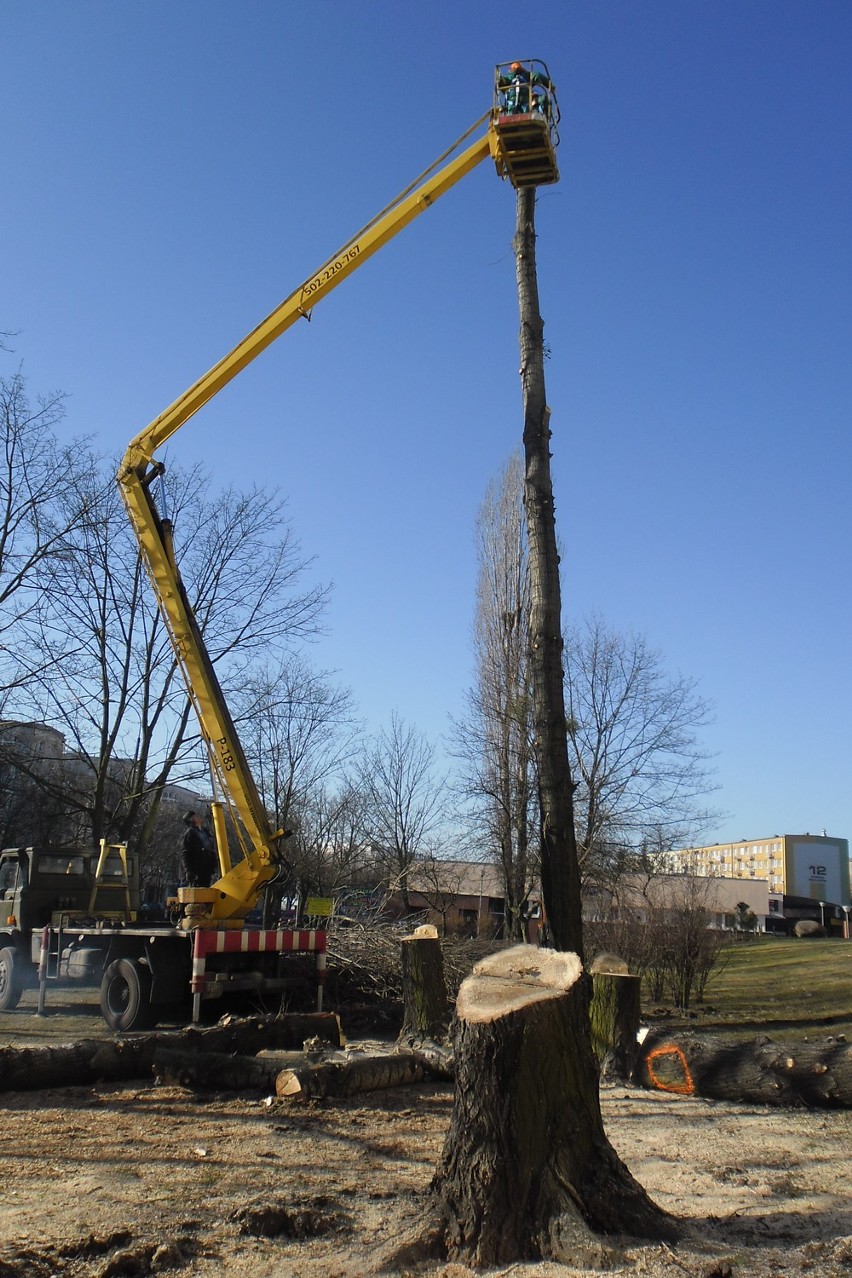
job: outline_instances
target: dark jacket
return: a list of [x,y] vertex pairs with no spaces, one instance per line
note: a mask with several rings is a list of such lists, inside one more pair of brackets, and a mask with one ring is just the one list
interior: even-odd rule
[[181,852],[181,863],[184,886],[195,887],[209,887],[214,868],[213,844],[212,837],[206,829],[189,824],[183,838]]

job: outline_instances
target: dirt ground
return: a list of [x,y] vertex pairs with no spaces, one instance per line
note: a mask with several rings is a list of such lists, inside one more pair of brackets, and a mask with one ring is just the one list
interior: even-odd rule
[[[264,1097],[198,1094],[141,1080],[131,1085],[6,1094],[0,1128],[0,1278],[132,1278],[159,1273],[214,1278],[353,1278],[370,1274],[416,1219],[442,1146],[452,1104],[452,1088],[436,1084],[376,1093],[348,1100],[300,1105]],[[691,1223],[692,1240],[675,1248],[613,1246],[604,1262],[611,1273],[710,1278],[812,1274],[852,1276],[851,1111],[775,1111],[619,1087],[603,1089],[603,1114],[610,1139],[635,1176],[662,1206]],[[0,1016],[0,1046],[109,1036],[93,1009],[57,1008],[42,1021],[25,1001],[20,1010]],[[587,1270],[531,1261],[488,1271],[525,1278],[566,1278]],[[433,1278],[468,1278],[470,1269],[434,1262],[417,1271]]]

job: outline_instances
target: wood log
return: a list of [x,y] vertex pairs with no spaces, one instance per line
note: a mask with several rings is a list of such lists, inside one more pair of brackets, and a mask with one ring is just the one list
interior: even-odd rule
[[641,1047],[634,1075],[636,1081],[645,1087],[685,1095],[695,1095],[729,1101],[772,1105],[852,1108],[852,1048],[844,1040],[828,1039],[821,1042],[775,1042],[767,1038],[739,1042],[686,1033],[659,1030],[649,1034]]
[[444,972],[441,945],[434,928],[431,935],[419,931],[401,942],[401,964],[403,991],[403,1024],[399,1039],[408,1038],[438,1040],[446,1034],[449,1022],[449,1007]]
[[344,1097],[363,1092],[413,1084],[428,1078],[428,1072],[423,1062],[410,1053],[373,1053],[369,1054],[347,1054],[346,1058],[309,1063],[279,1072],[274,1089],[279,1097],[295,1100],[305,1100],[329,1096]]
[[593,973],[590,1012],[592,1047],[599,1062],[602,1078],[628,1080],[632,1076],[638,1049],[637,1034],[640,1027],[640,997],[641,979],[637,976],[597,970]]
[[159,1083],[176,1085],[198,1091],[215,1091],[272,1093],[275,1089],[275,1080],[282,1064],[264,1056],[229,1055],[224,1053],[189,1051],[168,1046],[157,1046],[154,1051],[152,1069]]
[[87,1039],[75,1043],[28,1047],[6,1046],[0,1048],[0,1091],[31,1090],[69,1086],[90,1085],[97,1082],[149,1077],[153,1069],[155,1052],[158,1047],[170,1047],[188,1052],[254,1055],[263,1048],[299,1048],[307,1038],[320,1038],[334,1048],[342,1044],[342,1036],[339,1019],[333,1014],[307,1014],[290,1016],[233,1019],[219,1025],[201,1028],[192,1026],[177,1030],[121,1038]]
[[675,1222],[652,1203],[608,1144],[600,1115],[597,1068],[589,1045],[588,1005],[578,956],[518,945],[482,960],[462,984],[457,1001],[453,1035],[456,1073],[456,1103],[433,1188],[447,1255],[475,1267],[495,1266],[527,1257],[551,1258],[580,1265],[600,1245],[589,1230],[671,1239],[676,1235]]
[[190,1026],[169,1035],[170,1039],[178,1035],[187,1045],[196,1050],[234,1052],[252,1055],[264,1049],[285,1050],[298,1050],[309,1040],[315,1039],[332,1048],[342,1048],[344,1039],[339,1018],[335,1013],[298,1013],[250,1018],[230,1018],[214,1026],[206,1027]]
[[101,1081],[116,1081],[131,1078],[142,1078],[150,1075],[153,1059],[152,1035],[144,1039],[110,1040],[88,1039],[74,1043],[28,1047],[5,1046],[0,1049],[0,1089],[4,1092],[87,1085]]

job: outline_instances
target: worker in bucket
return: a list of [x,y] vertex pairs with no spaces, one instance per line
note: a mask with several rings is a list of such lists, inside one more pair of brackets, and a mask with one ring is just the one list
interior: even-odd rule
[[506,71],[502,72],[498,78],[497,87],[502,96],[506,114],[527,114],[533,111],[548,115],[550,110],[549,92],[552,87],[546,76],[536,71],[530,72],[520,61],[511,63]]

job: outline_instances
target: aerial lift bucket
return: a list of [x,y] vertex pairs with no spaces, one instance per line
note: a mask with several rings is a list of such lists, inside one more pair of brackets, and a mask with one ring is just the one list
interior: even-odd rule
[[555,152],[559,141],[557,128],[560,116],[554,88],[546,64],[535,59],[499,64],[495,70],[495,89],[493,115],[494,158],[499,175],[507,178],[515,188],[550,184],[560,180]]

